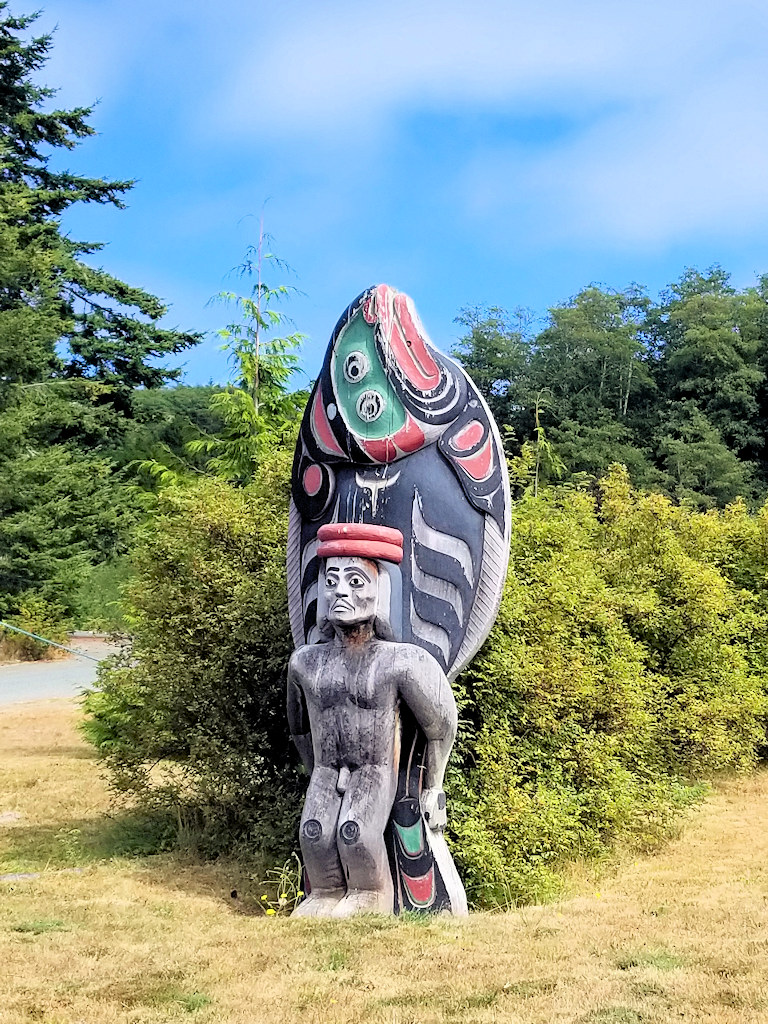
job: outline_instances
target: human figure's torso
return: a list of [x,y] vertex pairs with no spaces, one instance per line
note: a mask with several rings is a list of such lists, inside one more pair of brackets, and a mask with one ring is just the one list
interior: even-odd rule
[[400,683],[407,669],[407,651],[412,645],[372,639],[364,644],[349,647],[334,643],[306,646],[296,651],[290,665],[303,692],[310,723],[316,765],[338,769],[345,767],[353,771],[364,765],[393,764],[398,717],[396,713]]

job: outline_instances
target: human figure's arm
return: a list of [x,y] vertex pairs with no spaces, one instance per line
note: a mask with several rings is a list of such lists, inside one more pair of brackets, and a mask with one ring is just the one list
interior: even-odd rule
[[287,716],[292,740],[308,773],[311,774],[314,768],[314,754],[309,720],[303,691],[300,685],[296,662],[298,651],[292,655],[289,665],[287,687]]
[[458,716],[454,696],[446,676],[436,660],[423,650],[413,649],[413,658],[409,651],[408,662],[402,674],[399,688],[403,699],[412,712],[427,739],[427,745],[424,784],[421,801],[422,812],[430,827],[436,829],[445,825],[445,799],[443,791],[444,775],[456,735]]

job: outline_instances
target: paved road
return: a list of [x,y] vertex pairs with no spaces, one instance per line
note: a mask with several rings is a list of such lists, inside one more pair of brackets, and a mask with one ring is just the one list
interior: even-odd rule
[[[0,665],[0,705],[43,699],[76,696],[96,679],[97,663],[80,657],[71,656],[60,660]],[[102,658],[116,650],[101,639],[78,639],[72,645],[95,658]]]

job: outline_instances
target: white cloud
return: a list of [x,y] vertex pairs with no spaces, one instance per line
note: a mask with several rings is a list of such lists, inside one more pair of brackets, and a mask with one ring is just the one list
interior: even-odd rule
[[729,5],[701,0],[626,0],[619,4],[612,0],[531,2],[484,0],[470,5],[466,0],[391,0],[387,3],[337,1],[321,4],[283,3],[281,20],[248,48],[249,33],[258,27],[246,20],[220,106],[233,126],[260,125],[282,134],[361,131],[361,141],[376,135],[383,118],[408,111],[476,108],[577,110],[581,105],[664,94],[706,73],[712,62],[734,40],[743,40],[745,25],[758,40],[768,24],[768,11],[747,0],[735,0]]
[[471,5],[463,0],[390,0],[389,4],[338,1],[321,4],[285,2],[253,48],[247,42],[257,23],[246,20],[229,77],[214,104],[222,112],[216,129],[258,134],[295,151],[305,144],[307,160],[322,149],[338,147],[357,177],[397,135],[404,116],[447,112],[465,115],[563,116],[573,122],[568,137],[536,147],[514,146],[490,134],[455,173],[468,217],[509,237],[526,221],[553,242],[573,240],[652,247],[702,232],[737,234],[768,220],[768,5],[760,0],[623,0],[554,0],[537,4],[515,0],[484,0]]
[[708,235],[737,237],[768,226],[768,94],[757,88],[763,73],[761,64],[739,63],[681,93],[646,104],[639,104],[600,120],[573,139],[549,146],[545,155],[522,152],[486,152],[472,161],[461,185],[467,214],[482,221],[514,219],[521,205],[533,204],[538,212],[540,240],[551,242],[557,238],[579,238],[587,244],[603,241],[648,247],[662,246],[681,236]]
[[490,132],[466,154],[464,167],[446,168],[440,188],[471,222],[508,237],[534,230],[552,242],[579,240],[651,247],[703,232],[737,235],[768,223],[768,2],[759,0],[539,0],[346,0],[232,0],[222,7],[203,0],[48,0],[41,25],[61,24],[45,79],[61,86],[65,103],[130,96],[133,78],[151,66],[159,90],[177,98],[179,139],[194,126],[197,146],[257,146],[269,168],[267,182],[305,179],[302,207],[329,230],[344,218],[344,202],[365,202],[365,186],[386,196],[395,163],[376,162],[384,146],[396,143],[405,117],[446,112],[464,115],[563,116],[573,124],[568,136],[535,147],[513,144]]

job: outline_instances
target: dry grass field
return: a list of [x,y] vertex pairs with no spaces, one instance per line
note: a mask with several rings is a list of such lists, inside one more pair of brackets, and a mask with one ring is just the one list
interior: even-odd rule
[[596,879],[587,872],[574,872],[571,897],[557,903],[505,913],[472,915],[467,921],[362,919],[333,923],[268,918],[231,891],[244,883],[232,866],[191,864],[172,855],[127,856],[123,851],[141,847],[120,819],[108,817],[108,797],[94,762],[75,731],[76,707],[65,700],[0,708],[0,1024],[153,1024],[171,1021],[308,1024],[483,1022],[633,1024],[678,1021],[749,1024],[768,1021],[768,772],[722,784],[690,820],[682,836],[657,856],[625,860]]

